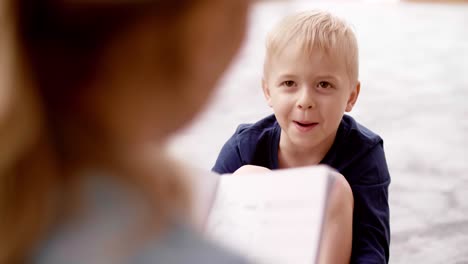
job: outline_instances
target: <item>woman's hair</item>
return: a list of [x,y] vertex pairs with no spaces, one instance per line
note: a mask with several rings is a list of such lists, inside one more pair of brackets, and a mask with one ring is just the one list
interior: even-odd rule
[[[13,81],[9,88],[11,92],[8,110],[5,114],[0,113],[0,193],[0,263],[16,263],[26,261],[32,249],[51,223],[55,215],[56,201],[64,185],[76,172],[69,162],[72,158],[62,139],[63,135],[62,126],[74,121],[73,113],[76,102],[85,91],[97,73],[96,63],[105,49],[120,32],[136,23],[142,18],[150,16],[155,18],[155,34],[163,30],[174,31],[180,18],[196,3],[202,1],[132,0],[113,1],[109,0],[11,0],[8,7],[15,44],[15,53]],[[179,177],[160,177],[153,189],[156,210],[161,223],[169,216],[172,207],[185,206],[188,202],[186,190]],[[171,57],[164,57],[168,50],[161,51],[160,62],[174,71],[183,66],[176,55],[182,52],[178,39],[168,40],[165,34],[160,49],[170,49]]]

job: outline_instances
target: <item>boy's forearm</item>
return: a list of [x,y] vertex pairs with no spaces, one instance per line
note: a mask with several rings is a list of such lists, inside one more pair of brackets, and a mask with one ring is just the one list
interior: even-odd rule
[[251,165],[244,165],[235,171],[233,174],[240,174],[257,173],[262,173],[267,172],[272,170],[269,169],[261,166]]

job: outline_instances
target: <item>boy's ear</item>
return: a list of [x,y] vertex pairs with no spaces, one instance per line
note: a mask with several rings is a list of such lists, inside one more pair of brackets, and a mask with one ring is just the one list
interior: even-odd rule
[[268,85],[268,83],[266,82],[264,78],[262,78],[262,89],[266,100],[269,106],[272,107],[270,91]]
[[354,88],[353,86],[353,89],[351,93],[347,102],[347,104],[345,110],[346,112],[350,112],[353,108],[358,98],[360,91],[360,84],[359,80]]

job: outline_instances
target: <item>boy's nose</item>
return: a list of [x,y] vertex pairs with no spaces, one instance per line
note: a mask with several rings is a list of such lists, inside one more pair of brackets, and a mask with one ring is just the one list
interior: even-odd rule
[[298,104],[298,108],[301,109],[311,109],[313,105],[314,104],[310,103],[308,104]]
[[315,103],[310,94],[306,91],[307,92],[303,92],[301,96],[297,102],[297,108],[304,110],[315,108]]

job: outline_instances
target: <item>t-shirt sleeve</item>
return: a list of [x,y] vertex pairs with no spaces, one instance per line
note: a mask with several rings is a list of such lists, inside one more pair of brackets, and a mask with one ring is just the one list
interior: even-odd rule
[[378,144],[371,149],[370,152],[352,167],[352,174],[358,176],[357,180],[351,184],[354,197],[353,230],[353,247],[351,259],[351,263],[388,263],[389,259],[390,232],[389,217],[388,189],[390,182],[390,177],[382,144]]
[[211,171],[213,171],[220,174],[231,173],[235,171],[243,165],[238,142],[239,142],[238,135],[240,129],[239,127],[232,137],[225,143],[220,152],[218,156],[215,164]]

